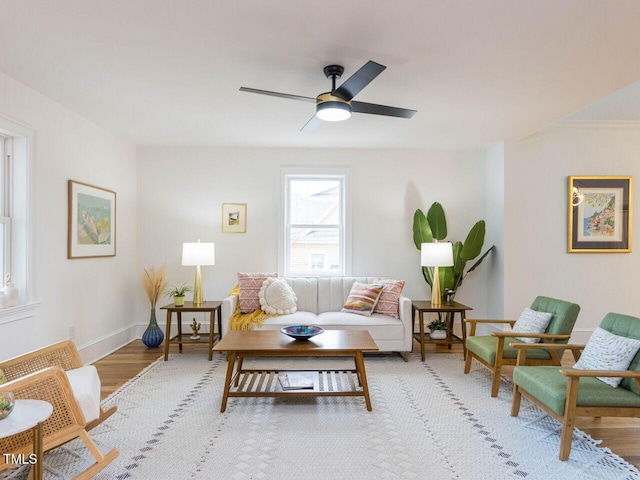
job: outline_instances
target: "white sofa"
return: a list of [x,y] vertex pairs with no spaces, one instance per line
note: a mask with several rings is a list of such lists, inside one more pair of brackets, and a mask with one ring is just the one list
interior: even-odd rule
[[[368,330],[381,351],[386,352],[399,352],[407,362],[412,348],[412,317],[411,302],[409,298],[401,296],[399,300],[399,319],[378,313],[374,313],[370,316],[341,312],[343,306],[354,282],[373,283],[377,277],[279,277],[286,280],[293,289],[297,297],[297,311],[291,314],[267,318],[261,326],[254,328],[265,330],[278,330],[284,326],[297,325],[318,325],[326,329]],[[230,296],[222,301],[222,331],[223,335],[229,330],[229,319],[236,309],[238,296]]]

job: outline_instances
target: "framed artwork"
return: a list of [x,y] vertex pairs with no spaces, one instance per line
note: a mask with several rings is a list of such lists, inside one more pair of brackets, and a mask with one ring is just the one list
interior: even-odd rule
[[68,184],[68,259],[116,256],[116,193],[109,190],[75,181],[69,179]]
[[568,253],[631,253],[632,211],[632,176],[570,176],[568,190]]
[[246,204],[225,204],[222,205],[222,233],[246,233],[247,209]]

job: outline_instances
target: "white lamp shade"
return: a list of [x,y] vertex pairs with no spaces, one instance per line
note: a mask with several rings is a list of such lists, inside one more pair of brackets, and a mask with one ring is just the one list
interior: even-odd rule
[[452,242],[433,242],[429,243],[421,243],[421,265],[431,267],[445,267],[454,265],[453,258]]
[[206,266],[215,265],[215,250],[214,243],[183,243],[182,260],[182,266]]

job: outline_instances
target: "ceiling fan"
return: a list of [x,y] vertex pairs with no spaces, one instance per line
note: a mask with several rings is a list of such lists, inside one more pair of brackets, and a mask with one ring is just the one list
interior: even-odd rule
[[343,75],[344,69],[341,65],[327,65],[323,70],[326,77],[332,81],[332,91],[319,94],[316,98],[282,93],[245,87],[241,87],[240,91],[316,103],[316,113],[303,127],[300,131],[309,131],[322,121],[340,121],[348,119],[352,112],[388,116],[402,118],[411,118],[417,111],[401,108],[355,101],[351,100],[382,72],[387,67],[370,60],[336,89],[336,81]]

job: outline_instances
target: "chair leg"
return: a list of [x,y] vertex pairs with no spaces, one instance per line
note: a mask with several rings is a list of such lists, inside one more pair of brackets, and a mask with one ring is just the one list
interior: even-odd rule
[[579,383],[580,377],[570,377],[567,386],[565,409],[562,424],[562,429],[560,447],[559,458],[562,462],[568,460],[572,445],[572,439],[574,426]]
[[498,365],[494,368],[493,373],[491,392],[491,397],[497,397],[499,391],[501,376],[501,365]]
[[472,359],[472,354],[467,349],[467,355],[465,360],[464,371],[465,374],[468,374],[470,371]]
[[514,385],[512,401],[511,416],[518,416],[519,411],[521,403],[521,393],[518,385]]

